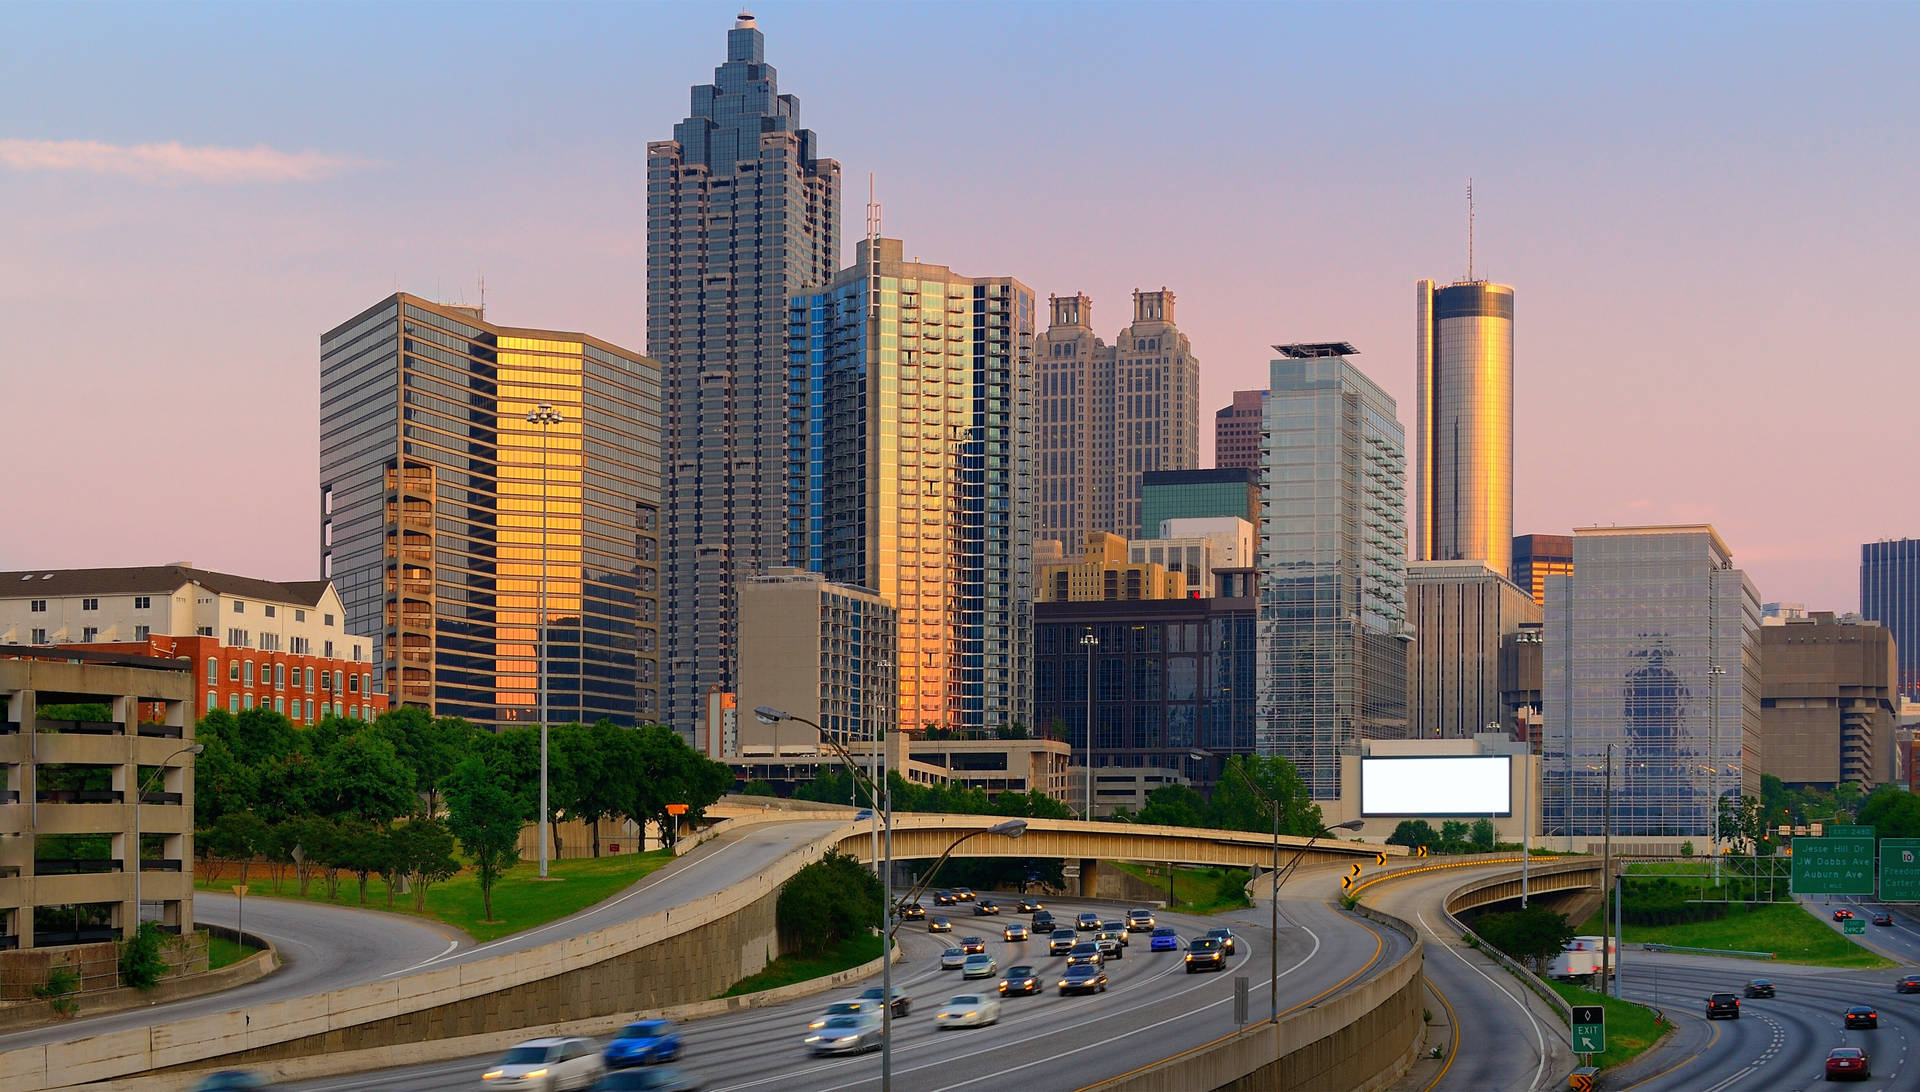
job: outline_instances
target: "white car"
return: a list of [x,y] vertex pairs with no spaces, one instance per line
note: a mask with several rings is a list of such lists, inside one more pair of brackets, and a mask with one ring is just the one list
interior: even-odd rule
[[941,959],[941,969],[954,969],[963,967],[968,957],[966,952],[961,947],[949,947],[944,952]]
[[861,1053],[870,1050],[880,1049],[885,1040],[884,1018],[877,1010],[868,1013],[834,1015],[829,1017],[821,1028],[811,1031],[802,1042],[814,1054]]
[[530,1040],[509,1049],[481,1076],[487,1087],[544,1092],[589,1088],[605,1073],[605,1066],[599,1049],[589,1040],[569,1037],[551,1037]]
[[942,1029],[952,1027],[979,1026],[998,1023],[1001,1003],[997,997],[981,994],[954,995],[936,1015],[936,1027]]
[[963,978],[991,977],[997,975],[997,961],[990,954],[978,953],[967,956],[962,968]]

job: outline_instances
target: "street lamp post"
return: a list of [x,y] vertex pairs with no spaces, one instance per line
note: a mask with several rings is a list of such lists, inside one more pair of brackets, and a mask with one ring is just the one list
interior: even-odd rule
[[1710,789],[1713,799],[1712,821],[1713,849],[1713,877],[1716,888],[1720,882],[1720,844],[1722,817],[1722,804],[1718,786],[1721,761],[1718,742],[1719,720],[1718,692],[1720,680],[1727,672],[1723,665],[1711,664],[1708,670],[1710,678],[1710,750],[1711,754]]
[[1090,821],[1092,817],[1093,799],[1094,707],[1094,651],[1099,645],[1099,638],[1090,630],[1082,635],[1080,643],[1086,651],[1087,665],[1086,726],[1086,743],[1085,820]]
[[[1523,789],[1522,812],[1522,850],[1521,905],[1523,909],[1527,907],[1529,895],[1529,866],[1531,763],[1532,749],[1529,739],[1521,755]],[[1490,733],[1500,733],[1503,729],[1499,721],[1488,722],[1487,728]]]
[[141,781],[138,776],[138,763],[135,763],[136,787],[133,804],[132,829],[132,851],[134,880],[133,887],[135,909],[131,932],[137,936],[141,922],[141,877],[142,867],[140,837],[140,818],[144,795],[152,779],[163,778],[169,762],[183,754],[199,755],[204,752],[205,744],[196,743],[177,750],[168,756],[153,772],[148,781]]
[[540,426],[541,444],[540,496],[540,560],[537,668],[537,714],[540,726],[540,767],[538,876],[543,879],[548,877],[548,831],[549,745],[547,705],[548,540],[548,439],[551,426],[562,422],[563,417],[550,403],[541,402],[526,415],[526,422]]

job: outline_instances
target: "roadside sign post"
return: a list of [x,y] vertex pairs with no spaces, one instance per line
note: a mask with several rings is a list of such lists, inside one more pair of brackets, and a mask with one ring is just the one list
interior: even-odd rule
[[1865,933],[1865,922],[1857,919],[1848,919],[1842,922],[1843,928],[1843,933],[1847,935],[1860,935]]
[[1606,1049],[1605,1040],[1605,1012],[1602,1006],[1572,1006],[1571,1042],[1573,1051],[1578,1054],[1585,1055],[1604,1053]]
[[1792,857],[1790,890],[1794,895],[1810,894],[1873,895],[1875,890],[1875,842],[1870,836],[1796,838]]
[[1920,838],[1882,838],[1879,843],[1879,902],[1920,902]]
[[245,944],[244,935],[244,902],[250,886],[246,884],[234,884],[231,889],[238,902],[236,933],[236,943],[244,948]]

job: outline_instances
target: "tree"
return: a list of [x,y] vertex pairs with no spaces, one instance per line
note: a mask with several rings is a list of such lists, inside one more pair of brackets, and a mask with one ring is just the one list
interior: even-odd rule
[[401,761],[413,774],[413,792],[425,801],[426,815],[433,816],[439,811],[439,784],[469,751],[477,731],[471,723],[459,717],[430,717],[425,710],[412,706],[403,706],[384,713],[373,722],[373,729],[392,742]]
[[776,795],[772,785],[763,779],[755,778],[747,782],[740,790],[740,795],[746,796],[771,798]]
[[1293,763],[1286,758],[1237,755],[1229,758],[1216,785],[1206,814],[1207,825],[1222,829],[1253,831],[1271,831],[1273,824],[1273,811],[1247,784],[1243,772],[1279,807],[1281,832],[1307,838],[1323,833],[1324,823],[1319,806],[1312,801]]
[[1140,823],[1169,826],[1190,827],[1203,827],[1207,803],[1202,796],[1188,785],[1170,784],[1155,789],[1148,795],[1146,804],[1133,820]]
[[158,922],[145,921],[122,943],[119,966],[121,977],[125,984],[141,991],[151,990],[158,984],[169,968],[162,951],[163,945],[169,938]]
[[496,781],[482,759],[476,756],[464,760],[449,774],[443,787],[449,812],[448,825],[472,864],[483,895],[483,905],[487,920],[492,922],[491,893],[500,876],[519,860],[518,841],[524,822],[521,804]]
[[1470,840],[1474,846],[1484,851],[1489,851],[1493,849],[1496,843],[1496,836],[1495,827],[1491,819],[1477,819],[1472,826]]
[[239,883],[246,883],[250,864],[255,858],[272,851],[272,833],[267,824],[251,811],[230,812],[223,816],[202,836],[208,854],[238,863]]
[[1440,836],[1425,819],[1408,819],[1400,822],[1386,840],[1386,844],[1402,845],[1410,849],[1427,848],[1431,850],[1437,848],[1441,843]]
[[[207,732],[204,725],[196,741],[204,745],[204,749],[194,763],[194,783],[195,825],[203,829],[212,827],[218,819],[229,812],[253,810],[258,802],[260,790],[258,773],[243,763],[221,734]],[[218,716],[227,717],[223,711]],[[209,714],[209,722],[215,714]]]
[[1468,844],[1469,828],[1467,823],[1457,820],[1447,820],[1442,823],[1440,831],[1440,849],[1442,853],[1455,854],[1465,852]]
[[323,814],[350,818],[381,826],[411,811],[415,805],[413,774],[400,760],[392,743],[369,726],[340,740],[320,758],[318,811]]
[[1483,914],[1473,922],[1473,930],[1489,943],[1517,961],[1528,961],[1537,969],[1541,961],[1559,953],[1574,936],[1573,929],[1564,915],[1537,904],[1514,912]]
[[413,820],[396,828],[390,833],[397,861],[409,878],[413,894],[415,912],[423,912],[429,887],[458,873],[460,866],[454,855],[455,840],[446,823],[436,817]]
[[819,860],[805,865],[783,885],[776,904],[776,922],[783,950],[802,955],[815,955],[833,948],[843,941],[873,932],[880,922],[883,896],[879,878],[853,858],[831,850]]
[[637,796],[635,781],[643,775],[639,736],[635,732],[603,719],[591,726],[579,730],[570,743],[574,750],[569,760],[575,769],[592,772],[590,776],[579,776],[572,779],[567,810],[573,817],[587,822],[591,833],[592,853],[597,859],[601,854],[600,823],[623,814],[622,807]]

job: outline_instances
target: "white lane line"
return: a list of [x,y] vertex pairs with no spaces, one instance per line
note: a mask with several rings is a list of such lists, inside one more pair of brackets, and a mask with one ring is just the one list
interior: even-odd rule
[[404,974],[442,959],[453,951],[457,946],[457,941],[449,941],[446,948],[434,956],[406,968],[389,972],[380,977],[384,978]]
[[1703,1092],[1720,1092],[1736,1084],[1754,1072],[1755,1067],[1750,1065],[1744,1068],[1722,1081],[1701,1091]]
[[1544,1067],[1548,1056],[1541,1027],[1529,1005],[1506,990],[1496,981],[1466,958],[1450,943],[1442,938],[1425,919],[1423,911],[1417,911],[1416,915],[1422,926],[1443,947],[1454,955],[1462,964],[1481,976],[1498,992],[1516,1004],[1526,1016],[1535,1033],[1539,1063],[1536,1070],[1536,1076],[1529,1089],[1539,1089],[1544,1078]]

